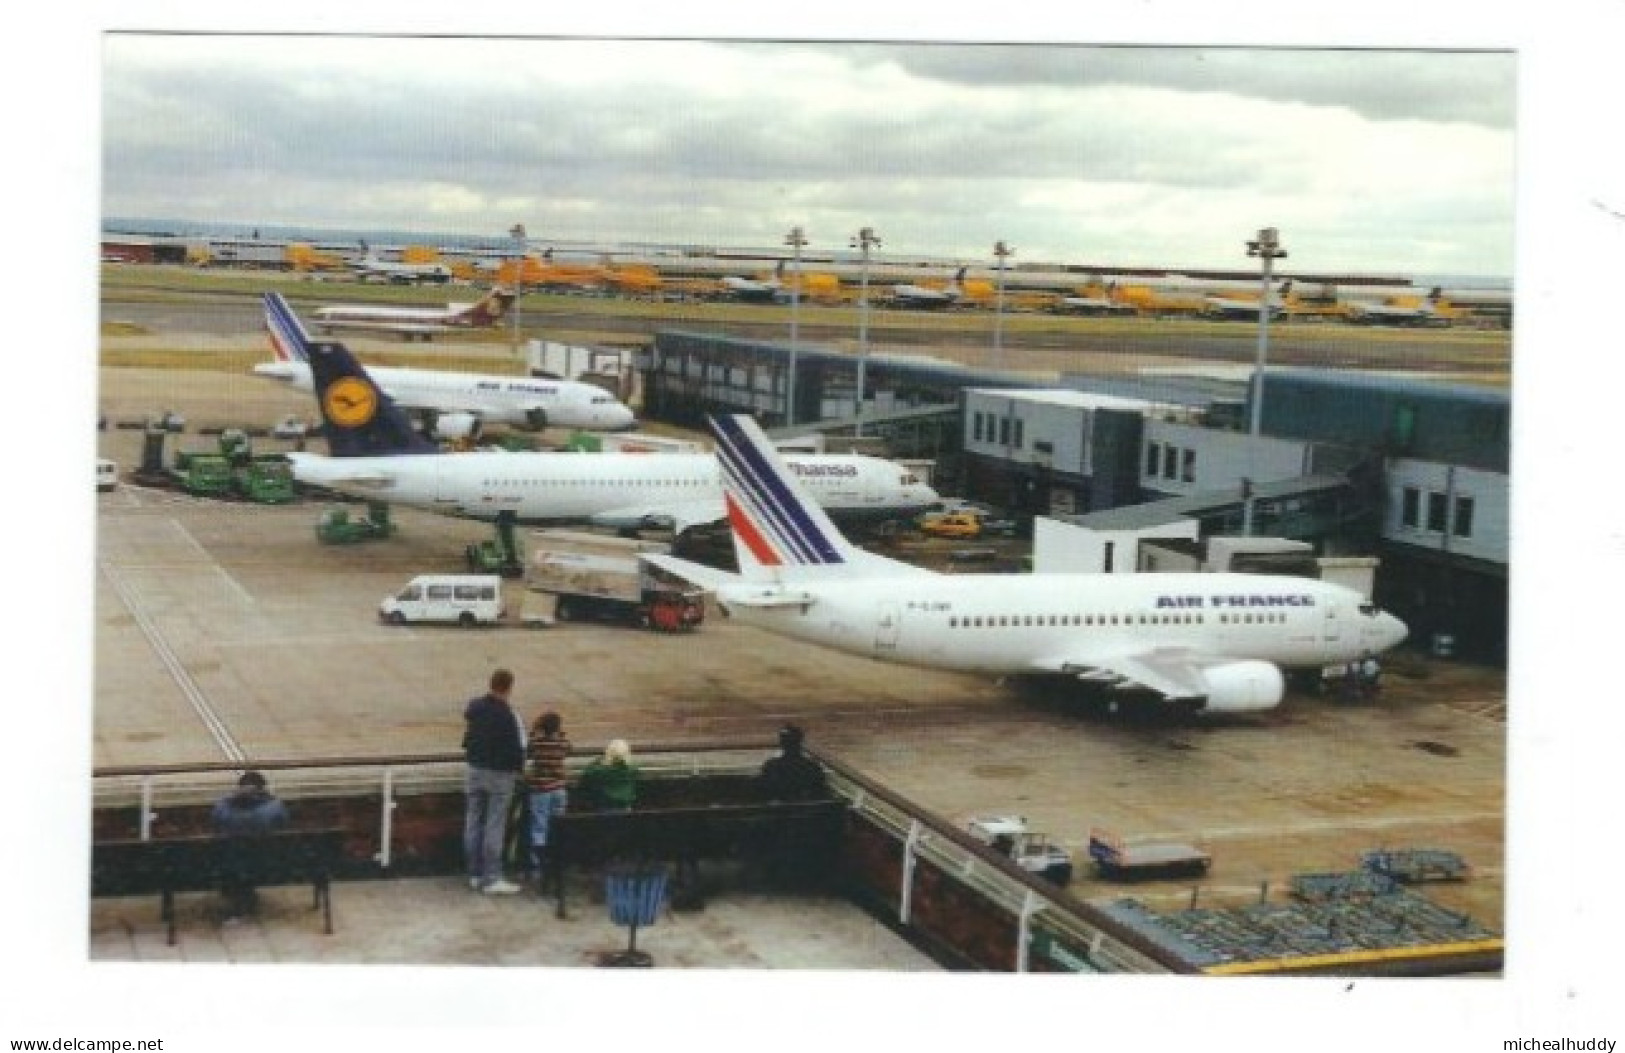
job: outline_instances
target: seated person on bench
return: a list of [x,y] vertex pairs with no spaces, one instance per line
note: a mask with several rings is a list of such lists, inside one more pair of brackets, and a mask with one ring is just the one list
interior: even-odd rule
[[764,794],[771,800],[790,801],[821,800],[830,796],[823,767],[803,752],[804,734],[801,728],[793,724],[784,726],[779,733],[780,755],[769,759],[762,765],[758,780]]
[[[249,770],[240,777],[237,791],[219,799],[212,810],[211,819],[215,832],[222,837],[243,838],[260,836],[286,827],[289,821],[289,813],[285,804],[268,791],[266,780],[260,772]],[[230,877],[223,882],[222,891],[226,901],[226,921],[233,921],[254,913],[257,902],[256,890],[244,877]]]

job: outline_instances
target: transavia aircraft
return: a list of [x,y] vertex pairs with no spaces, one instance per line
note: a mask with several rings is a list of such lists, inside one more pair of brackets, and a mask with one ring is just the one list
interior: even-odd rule
[[1303,578],[1239,574],[938,574],[862,551],[841,536],[748,417],[713,418],[741,574],[732,575],[670,556],[645,556],[652,562],[714,592],[724,612],[765,629],[845,652],[925,667],[996,674],[1062,674],[1151,692],[1199,712],[1230,713],[1272,709],[1284,695],[1283,667],[1320,667],[1379,654],[1403,641],[1407,627],[1348,588]]
[[[726,513],[717,459],[711,454],[442,452],[414,431],[409,420],[340,343],[314,342],[306,347],[331,456],[288,453],[296,480],[364,499],[414,507],[453,516],[524,524],[587,523],[618,528],[664,527],[677,531],[723,520]],[[830,514],[850,522],[884,522],[908,519],[938,502],[938,495],[911,472],[890,462],[866,456],[809,455],[792,458],[790,468]]]
[[[549,427],[619,432],[637,424],[631,410],[601,387],[577,381],[400,368],[378,368],[372,371],[373,379],[397,405],[430,417],[432,434],[445,440],[477,436],[484,425],[493,423],[533,430]],[[253,366],[255,375],[291,384],[296,390],[311,391],[313,385],[308,355],[314,343],[280,293],[264,294],[267,330],[277,361]]]

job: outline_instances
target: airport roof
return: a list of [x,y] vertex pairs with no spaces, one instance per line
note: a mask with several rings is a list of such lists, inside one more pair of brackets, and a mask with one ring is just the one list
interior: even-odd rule
[[[1099,530],[1130,530],[1158,526],[1184,518],[1192,518],[1240,503],[1245,499],[1238,488],[1182,496],[1079,515],[1054,517],[1069,524]],[[1259,500],[1274,500],[1289,497],[1330,491],[1349,485],[1344,477],[1329,475],[1309,475],[1291,479],[1259,483],[1253,487],[1254,497]]]
[[1286,369],[1271,368],[1267,371],[1266,384],[1279,380],[1311,382],[1329,387],[1437,398],[1443,397],[1482,404],[1505,405],[1510,403],[1510,393],[1506,391],[1429,379],[1378,373],[1296,368]]

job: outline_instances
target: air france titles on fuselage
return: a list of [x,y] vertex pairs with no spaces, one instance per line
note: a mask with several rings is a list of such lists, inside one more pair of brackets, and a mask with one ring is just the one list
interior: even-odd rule
[[1197,595],[1167,595],[1157,597],[1155,606],[1159,609],[1213,609],[1301,607],[1314,607],[1317,601],[1311,594],[1233,594]]

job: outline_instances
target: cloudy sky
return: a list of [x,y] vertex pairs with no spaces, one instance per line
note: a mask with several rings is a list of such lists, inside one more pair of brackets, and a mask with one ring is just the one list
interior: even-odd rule
[[815,248],[840,248],[864,225],[881,234],[884,254],[986,259],[998,239],[1015,246],[1019,260],[1206,267],[1248,266],[1243,245],[1261,226],[1278,226],[1295,265],[1306,270],[1511,275],[1513,262],[1516,57],[1508,51],[1273,49],[502,38],[113,34],[102,44],[103,212],[107,216],[492,234],[522,221],[537,239],[773,246],[800,224]]

